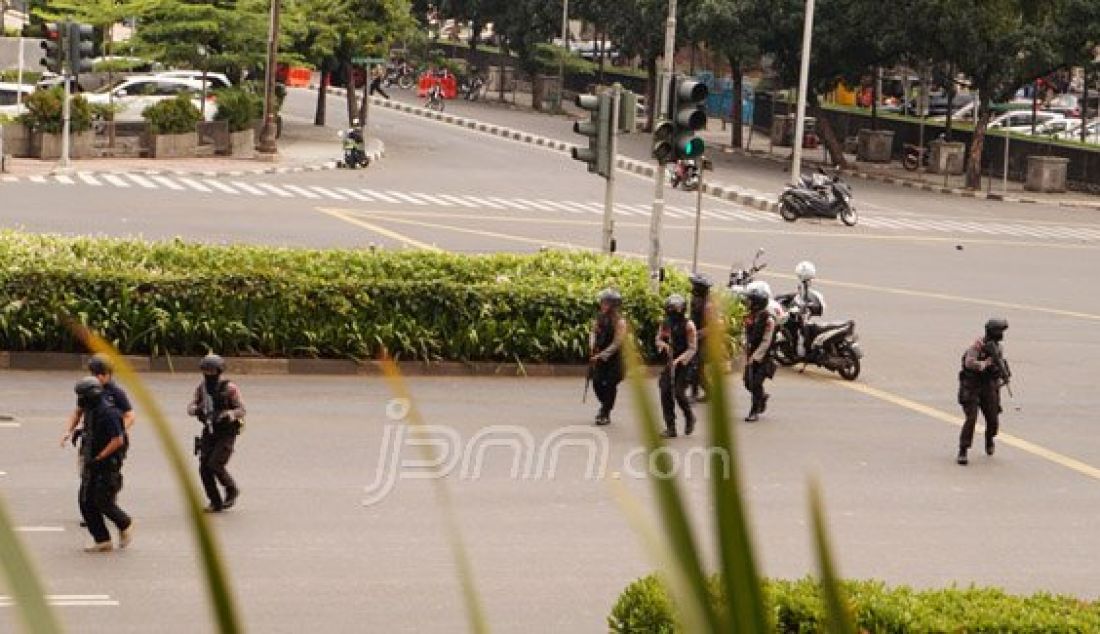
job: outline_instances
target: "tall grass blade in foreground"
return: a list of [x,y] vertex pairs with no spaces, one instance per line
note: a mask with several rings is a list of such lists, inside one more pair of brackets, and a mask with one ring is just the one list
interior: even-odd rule
[[813,534],[822,590],[822,597],[827,618],[825,632],[832,634],[853,634],[857,631],[853,622],[836,569],[828,539],[820,488],[818,481],[814,480],[810,482],[810,509],[813,526]]
[[661,558],[663,562],[670,562],[673,567],[666,572],[666,579],[688,632],[728,632],[710,600],[707,578],[703,571],[700,555],[677,483],[672,476],[674,472],[670,454],[664,450],[656,415],[648,394],[649,387],[644,366],[637,349],[634,335],[631,331],[624,339],[624,359],[630,384],[639,412],[638,420],[644,445],[650,458],[651,471],[649,475],[655,490],[661,522],[665,531],[667,555]]
[[[765,606],[763,590],[755,560],[745,504],[736,441],[731,426],[731,414],[736,400],[728,393],[726,372],[728,353],[724,338],[716,335],[705,337],[704,367],[711,445],[708,456],[715,513],[715,526],[726,608],[727,631],[742,632],[765,632],[771,629]],[[719,313],[712,304],[706,316],[707,330],[711,333],[725,332]]]
[[56,634],[62,631],[55,615],[46,600],[43,586],[26,551],[22,548],[4,504],[0,499],[0,567],[27,632],[38,634]]
[[[471,632],[478,634],[486,634],[489,630],[474,579],[472,567],[466,550],[450,493],[445,481],[437,470],[433,479],[435,495],[441,509],[448,537],[458,571],[468,618],[468,625]],[[415,437],[423,438],[423,421],[409,391],[406,383],[395,362],[387,355],[383,355],[381,365],[385,379],[395,397],[402,399],[409,405],[407,419],[411,424],[411,428]],[[427,463],[434,469],[438,469],[438,462],[434,446],[429,443],[419,443]]]
[[224,561],[219,546],[203,511],[202,498],[192,478],[192,471],[187,465],[185,455],[176,441],[168,422],[156,401],[132,368],[113,346],[81,325],[72,326],[75,333],[90,350],[108,355],[114,367],[116,376],[126,384],[149,417],[154,431],[167,457],[171,469],[184,495],[185,503],[193,534],[197,542],[206,579],[208,593],[213,609],[218,632],[222,634],[236,634],[242,631]]

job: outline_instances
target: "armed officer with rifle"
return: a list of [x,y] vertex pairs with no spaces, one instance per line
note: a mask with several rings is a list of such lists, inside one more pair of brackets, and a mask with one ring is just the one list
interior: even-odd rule
[[[226,366],[224,360],[216,354],[209,354],[200,361],[203,380],[194,392],[194,396],[188,408],[188,414],[197,418],[203,425],[202,436],[196,438],[195,453],[199,456],[201,480],[209,502],[206,512],[217,513],[233,507],[239,495],[239,489],[226,467],[234,450],[236,439],[243,426],[245,411],[239,388],[232,382],[221,378]],[[219,489],[219,484],[226,489],[224,500]]]
[[985,335],[968,348],[962,357],[962,367],[959,373],[959,385],[958,400],[966,417],[960,437],[957,462],[960,466],[968,464],[967,454],[972,442],[979,409],[985,421],[985,453],[991,457],[995,451],[994,439],[999,430],[999,415],[1002,410],[1000,402],[1000,387],[1007,387],[1011,397],[1010,381],[1011,371],[1004,357],[1001,343],[1009,324],[1004,318],[991,318],[985,325]]
[[598,293],[599,312],[589,337],[589,365],[585,391],[586,397],[588,384],[592,384],[600,405],[595,421],[595,425],[606,425],[610,423],[610,414],[615,404],[618,387],[623,377],[621,347],[627,332],[626,320],[621,316],[622,295],[617,290],[609,288]]

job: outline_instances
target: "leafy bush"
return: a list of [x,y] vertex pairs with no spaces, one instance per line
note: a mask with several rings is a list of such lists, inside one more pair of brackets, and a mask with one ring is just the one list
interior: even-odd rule
[[[904,586],[891,588],[878,581],[849,581],[842,584],[858,629],[865,632],[1069,632],[1100,632],[1100,604],[1082,601],[1077,598],[1040,593],[1029,596],[1010,595],[997,588],[950,588],[920,591]],[[608,618],[610,631],[620,633],[679,632],[670,600],[661,582],[653,575],[631,583],[619,597]],[[774,618],[775,632],[789,633],[824,631],[826,618],[818,580],[806,578],[799,580],[773,580],[765,582],[765,599]],[[721,586],[715,577],[711,583],[712,597],[716,605],[723,603],[718,590]]]
[[[8,232],[0,235],[0,350],[79,351],[61,316],[71,315],[100,332],[125,354],[200,354],[211,348],[230,354],[374,358],[384,346],[391,354],[414,358],[483,361],[581,362],[586,358],[587,332],[593,316],[595,292],[612,282],[625,294],[625,312],[650,356],[662,300],[648,290],[648,272],[642,263],[590,254],[551,252],[528,256],[514,255],[471,256],[440,253],[337,250],[320,251],[243,246],[215,247],[175,242],[153,243],[41,236]],[[689,286],[683,273],[672,272],[665,291],[687,291]]]
[[[9,83],[16,83],[20,77],[17,69],[0,70],[0,82]],[[22,76],[23,84],[34,85],[41,79],[42,73],[38,71],[32,71],[24,69]]]
[[197,124],[203,119],[200,110],[192,103],[192,97],[188,94],[181,94],[174,98],[161,101],[144,109],[142,116],[150,125],[152,134],[159,135],[185,134],[195,132]]
[[263,118],[263,99],[261,95],[238,88],[224,89],[217,92],[217,111],[213,119],[220,121],[228,121],[229,132],[239,132],[251,128],[254,121]]
[[[48,90],[39,90],[27,96],[24,102],[27,111],[19,116],[24,124],[36,132],[59,134],[63,128],[63,104],[64,92],[62,87],[56,87]],[[92,128],[92,112],[87,100],[80,94],[71,97],[70,108],[70,128],[73,133],[84,132]]]

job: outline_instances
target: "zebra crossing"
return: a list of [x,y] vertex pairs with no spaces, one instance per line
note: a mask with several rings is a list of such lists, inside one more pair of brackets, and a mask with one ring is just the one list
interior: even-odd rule
[[[67,187],[113,188],[134,191],[165,191],[241,198],[296,199],[319,203],[368,203],[418,208],[440,208],[453,210],[457,213],[473,211],[546,215],[603,216],[603,203],[594,201],[544,199],[531,196],[513,197],[436,192],[427,192],[345,186],[328,186],[240,180],[192,175],[122,172],[76,172],[71,174],[39,175],[20,178],[8,176],[0,177],[0,182],[25,181],[38,184],[57,184]],[[1059,225],[1041,222],[947,218],[893,214],[870,215],[862,213],[858,227],[837,229],[857,233],[924,233],[1006,240],[1014,239],[1086,242],[1100,242],[1100,225],[1070,224]],[[794,224],[783,223],[779,216],[709,199],[704,205],[703,218],[707,220],[801,230],[820,225],[833,225],[832,221],[800,221]],[[620,202],[615,205],[615,214],[622,219],[648,219],[651,213],[651,203]],[[666,203],[664,215],[673,220],[695,220],[695,208]]]

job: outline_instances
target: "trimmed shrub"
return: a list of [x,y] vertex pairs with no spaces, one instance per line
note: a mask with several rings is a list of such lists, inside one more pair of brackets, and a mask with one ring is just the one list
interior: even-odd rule
[[217,92],[217,111],[213,119],[220,121],[228,121],[229,132],[238,132],[251,129],[253,122],[263,117],[263,97],[256,93],[238,88],[222,90]]
[[[55,87],[48,90],[39,90],[27,96],[23,103],[27,111],[20,116],[20,120],[33,131],[49,134],[60,134],[63,128],[63,106],[64,92],[63,87]],[[86,99],[79,94],[71,97],[70,110],[70,128],[72,133],[82,133],[92,128],[92,111]]]
[[142,113],[143,118],[150,124],[152,135],[167,135],[191,133],[196,131],[196,127],[202,119],[202,115],[199,109],[193,104],[191,94],[181,94],[172,99],[167,99],[147,107]]
[[[891,588],[878,581],[846,581],[844,587],[857,628],[863,632],[907,633],[911,632],[1064,633],[1100,632],[1100,604],[1083,601],[1073,597],[1039,593],[1028,596],[1010,595],[997,588],[949,588],[919,591],[905,586]],[[669,597],[657,577],[651,575],[631,583],[618,598],[608,618],[610,632],[622,633],[680,632]],[[826,617],[817,579],[805,578],[798,580],[771,580],[765,582],[765,600],[774,619],[775,631],[785,633],[819,632],[825,628]],[[720,585],[716,576],[710,584],[715,605],[724,604],[719,591]]]
[[[547,252],[534,255],[461,255],[429,252],[284,249],[246,246],[219,247],[173,242],[153,243],[81,238],[66,238],[0,232],[0,349],[16,351],[79,351],[64,321],[67,315],[100,332],[125,354],[199,354],[214,348],[229,354],[350,358],[376,357],[383,347],[395,356],[430,360],[584,362],[597,290],[614,283],[625,295],[624,313],[635,326],[641,348],[655,358],[652,341],[663,300],[648,290],[648,271],[641,262],[584,253]],[[686,275],[672,271],[664,292],[689,291]]]

